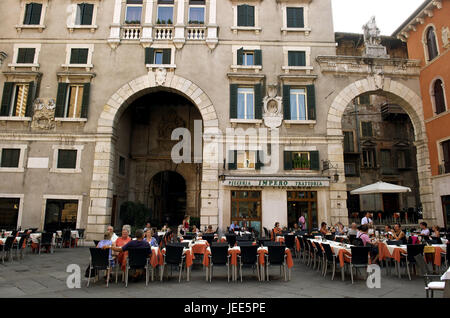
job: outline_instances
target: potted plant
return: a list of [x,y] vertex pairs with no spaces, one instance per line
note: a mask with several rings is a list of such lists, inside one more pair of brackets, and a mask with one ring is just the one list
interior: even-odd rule
[[172,25],[173,24],[171,19],[168,19],[167,23],[168,25]]

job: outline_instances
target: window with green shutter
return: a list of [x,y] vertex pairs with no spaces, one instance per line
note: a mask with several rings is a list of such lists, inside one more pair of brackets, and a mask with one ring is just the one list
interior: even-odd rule
[[15,61],[19,64],[32,64],[34,63],[35,53],[35,48],[19,48],[18,50],[17,61]]
[[230,150],[228,153],[228,159],[227,157],[228,165],[228,170],[236,170],[237,168],[237,151],[235,150]]
[[306,53],[303,51],[288,51],[288,66],[306,66]]
[[238,22],[238,26],[249,27],[254,27],[255,25],[255,8],[256,7],[245,4],[237,6],[237,13],[238,17],[237,18]]
[[25,8],[25,12],[23,24],[26,25],[40,25],[41,16],[42,8],[42,4],[38,3],[28,3]]
[[20,149],[11,149],[3,148],[1,154],[1,167],[4,168],[18,168],[19,166]]
[[310,152],[302,151],[284,151],[284,170],[320,170],[319,151],[308,151]]
[[303,8],[293,7],[288,7],[286,8],[287,20],[287,27],[290,28],[304,28],[304,10]]
[[14,82],[5,82],[4,85],[2,97],[0,112],[0,116],[9,116],[10,112],[11,100],[13,95],[14,89]]
[[72,47],[71,52],[70,64],[87,64],[88,60],[88,57],[89,49],[85,48],[73,48]]
[[58,151],[57,168],[60,169],[74,169],[76,168],[77,154],[77,150],[73,150],[59,149]]
[[236,84],[230,84],[230,119],[236,119],[237,117],[237,113],[238,95],[238,85]]
[[76,21],[76,25],[92,25],[93,16],[94,4],[82,3],[77,5]]

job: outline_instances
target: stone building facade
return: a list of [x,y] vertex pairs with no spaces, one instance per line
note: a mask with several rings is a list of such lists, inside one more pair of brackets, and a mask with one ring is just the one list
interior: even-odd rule
[[[89,239],[98,238],[112,221],[119,225],[118,207],[125,201],[139,201],[156,209],[155,198],[164,193],[166,199],[180,191],[186,192],[175,200],[181,204],[178,213],[198,216],[202,226],[211,225],[224,229],[233,221],[245,222],[259,231],[264,227],[271,228],[277,220],[285,227],[301,214],[306,214],[310,229],[322,221],[331,223],[348,220],[342,125],[342,116],[348,104],[361,94],[374,91],[388,96],[404,109],[412,120],[417,151],[419,189],[426,219],[435,220],[427,145],[418,82],[419,67],[415,60],[337,56],[330,0],[205,0],[61,0],[3,0],[0,5],[0,51],[7,53],[2,64],[0,134],[2,153],[0,199],[15,226],[45,228],[66,226],[86,228]],[[175,142],[169,137],[168,128],[183,127],[192,133],[193,145],[197,123],[196,119],[201,119],[202,147],[192,149],[193,162],[174,163],[169,152]],[[271,141],[269,147],[246,145],[242,149],[236,146],[236,137],[230,139],[227,129],[244,129],[233,132],[238,136],[263,128],[269,128],[268,135],[258,134],[260,141]],[[186,187],[173,187],[165,192],[155,184],[179,185],[183,178]]]
[[449,101],[450,91],[449,85],[450,79],[450,27],[449,23],[450,9],[450,0],[426,1],[392,34],[407,43],[409,56],[420,61],[421,72],[420,77],[421,94],[423,99],[424,112],[430,155],[432,176],[438,223],[450,227],[450,115]]

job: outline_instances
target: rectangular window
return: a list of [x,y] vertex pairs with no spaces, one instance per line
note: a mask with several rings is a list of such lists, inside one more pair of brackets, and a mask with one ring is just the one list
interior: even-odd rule
[[72,48],[71,51],[70,64],[83,64],[83,65],[87,64],[88,60],[89,49],[87,48]]
[[189,24],[204,24],[205,22],[205,1],[196,1],[190,0],[189,3],[190,4],[189,9]]
[[14,87],[14,95],[12,100],[12,104],[11,104],[9,116],[24,117],[26,116],[26,111],[28,99],[29,91],[29,84],[15,84]]
[[7,230],[17,230],[17,225],[20,203],[20,198],[0,198],[0,228]]
[[157,25],[158,24],[173,24],[173,13],[174,5],[173,7],[174,1],[172,0],[158,0]]
[[231,191],[231,222],[238,221],[239,225],[242,226],[250,227],[261,233],[261,191]]
[[306,52],[302,51],[288,51],[288,66],[306,66]]
[[296,89],[290,89],[290,119],[293,120],[307,120],[307,96],[306,89],[304,88],[300,88]]
[[11,149],[3,148],[1,154],[1,168],[17,168],[19,167],[20,149]]
[[45,221],[44,230],[49,232],[58,230],[63,229],[70,229],[75,230],[76,228],[79,200],[65,200],[47,199],[46,202]]
[[238,89],[238,97],[237,118],[240,119],[255,119],[255,110],[254,93],[254,89],[252,88],[247,88],[241,87],[239,88]]
[[373,137],[373,135],[372,122],[361,122],[361,136],[364,137]]
[[448,141],[442,142],[443,160],[444,169],[444,173],[450,173],[450,140],[446,140]]
[[75,21],[76,25],[92,25],[93,14],[94,6],[93,4],[83,3],[77,5],[76,19]]
[[157,50],[159,51],[155,51],[155,53],[154,58],[155,56],[154,64],[163,64],[163,51],[161,50]]
[[18,50],[17,63],[20,64],[34,64],[35,54],[36,49],[34,48],[19,48]]
[[302,8],[292,7],[288,7],[286,8],[287,20],[287,27],[290,28],[304,28],[304,9]]
[[124,157],[123,156],[119,156],[119,174],[123,176],[126,174],[126,161]]
[[26,4],[25,12],[23,24],[26,25],[40,25],[41,16],[42,10],[42,4],[38,3],[30,3]]
[[356,164],[357,163],[351,162],[347,163],[345,163],[345,176],[350,177],[352,177],[357,175]]
[[406,151],[404,150],[398,150],[397,153],[397,166],[400,170],[401,169],[409,168],[407,164],[406,153]]
[[248,5],[244,4],[245,5],[241,5],[237,6],[237,18],[238,26],[249,27],[254,27],[255,25],[255,7],[253,6]]
[[370,105],[370,94],[363,94],[359,96],[359,104],[362,105]]
[[254,64],[254,52],[248,51],[243,53],[243,65],[249,66],[253,66]]
[[363,167],[366,168],[375,168],[376,166],[375,149],[363,149],[362,154],[363,152]]
[[127,0],[126,10],[125,21],[126,24],[139,24],[141,23],[142,9],[142,0]]
[[308,152],[293,152],[292,155],[292,162],[293,170],[310,170],[310,153]]
[[237,169],[255,169],[256,157],[256,151],[249,151],[245,150],[247,151],[237,151]]
[[347,131],[345,132],[344,133],[344,152],[351,153],[355,152],[354,151],[354,137],[353,132]]
[[284,151],[284,170],[320,170],[319,151]]
[[69,85],[68,88],[66,105],[65,110],[65,116],[63,117],[70,118],[81,118],[82,103],[83,99],[84,85]]
[[58,151],[57,168],[60,169],[76,169],[77,155],[77,150],[71,150],[59,149]]

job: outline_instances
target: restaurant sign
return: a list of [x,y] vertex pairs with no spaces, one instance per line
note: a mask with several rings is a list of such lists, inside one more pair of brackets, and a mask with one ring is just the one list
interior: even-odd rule
[[272,179],[231,179],[222,181],[222,186],[241,187],[269,187],[282,188],[287,187],[306,188],[329,187],[329,180],[294,180]]

